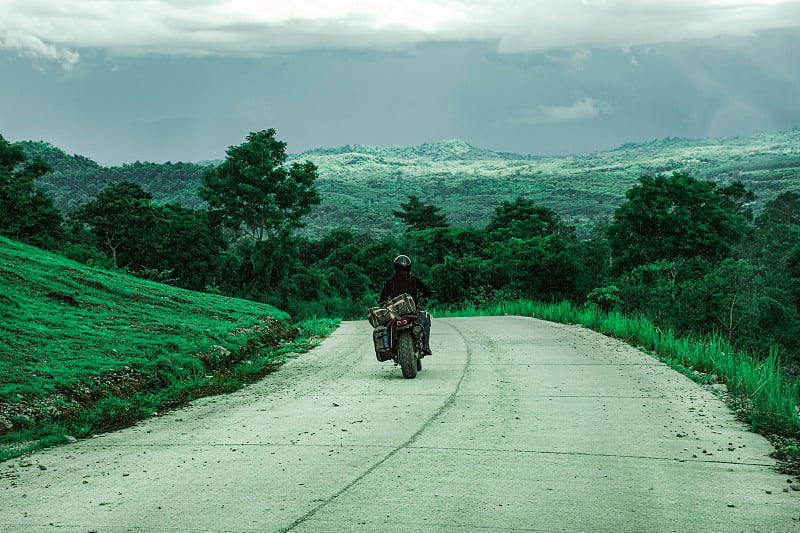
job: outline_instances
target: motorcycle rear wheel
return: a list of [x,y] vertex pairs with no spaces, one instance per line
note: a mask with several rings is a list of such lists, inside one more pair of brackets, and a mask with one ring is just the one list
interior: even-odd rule
[[411,379],[415,378],[417,373],[417,362],[414,349],[414,340],[410,330],[400,331],[398,342],[398,355],[400,364],[404,378]]

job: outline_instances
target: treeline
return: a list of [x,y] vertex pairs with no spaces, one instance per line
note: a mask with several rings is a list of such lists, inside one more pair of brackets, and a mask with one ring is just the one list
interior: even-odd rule
[[88,158],[78,155],[69,155],[48,143],[26,141],[15,144],[22,147],[28,159],[33,160],[39,157],[51,170],[43,176],[39,183],[54,200],[54,205],[63,212],[69,212],[88,202],[107,185],[125,182],[135,183],[154,194],[154,200],[161,204],[174,203],[193,208],[200,207],[202,203],[196,192],[207,166],[180,162],[159,164],[147,162],[138,162],[107,168]]
[[412,195],[392,214],[406,225],[407,232],[386,237],[374,237],[343,228],[312,238],[296,234],[304,216],[321,201],[313,186],[318,173],[312,162],[286,164],[285,146],[271,130],[249,134],[247,143],[229,149],[224,164],[206,171],[200,193],[208,208],[190,209],[176,205],[157,205],[139,185],[124,182],[110,185],[64,219],[34,183],[48,168],[39,160],[26,161],[21,150],[0,139],[0,233],[53,250],[86,263],[118,269],[195,290],[214,292],[271,303],[296,315],[359,317],[373,301],[399,252],[413,257],[415,273],[430,284],[436,305],[478,304],[523,298],[571,302],[629,313],[643,313],[662,326],[685,332],[719,332],[736,345],[763,354],[773,345],[781,347],[788,367],[800,363],[800,195],[787,191],[767,203],[757,217],[751,209],[756,197],[739,182],[722,187],[681,174],[641,177],[612,216],[597,223],[589,239],[582,238],[551,209],[521,197],[497,206],[488,225],[481,228],[452,228],[439,208]]

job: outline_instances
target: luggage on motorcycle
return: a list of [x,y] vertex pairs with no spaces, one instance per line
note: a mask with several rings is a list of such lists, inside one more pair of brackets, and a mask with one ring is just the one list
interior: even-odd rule
[[393,359],[391,351],[389,333],[389,329],[384,326],[379,326],[374,329],[373,334],[374,347],[375,349],[377,360],[381,362]]
[[405,292],[389,301],[386,307],[398,316],[416,314],[416,307],[413,298]]
[[382,307],[373,307],[368,310],[367,316],[370,323],[373,327],[383,326],[393,319],[397,318],[389,309]]

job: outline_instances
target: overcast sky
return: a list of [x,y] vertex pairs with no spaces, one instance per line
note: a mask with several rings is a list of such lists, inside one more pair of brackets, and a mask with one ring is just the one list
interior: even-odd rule
[[227,146],[242,143],[247,132],[274,127],[291,152],[346,144],[405,145],[455,138],[491,149],[547,155],[586,152],[664,136],[724,136],[800,126],[800,0],[650,0],[637,2],[608,0],[404,0],[279,1],[233,0],[0,0],[0,134],[10,140],[43,140],[106,164],[145,160],[192,161],[222,157]]

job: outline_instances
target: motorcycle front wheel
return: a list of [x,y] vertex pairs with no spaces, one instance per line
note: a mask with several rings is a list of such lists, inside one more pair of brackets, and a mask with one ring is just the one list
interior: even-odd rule
[[404,378],[408,379],[415,378],[417,373],[417,362],[414,350],[414,340],[410,330],[405,330],[400,332],[398,340],[398,355],[400,364]]

